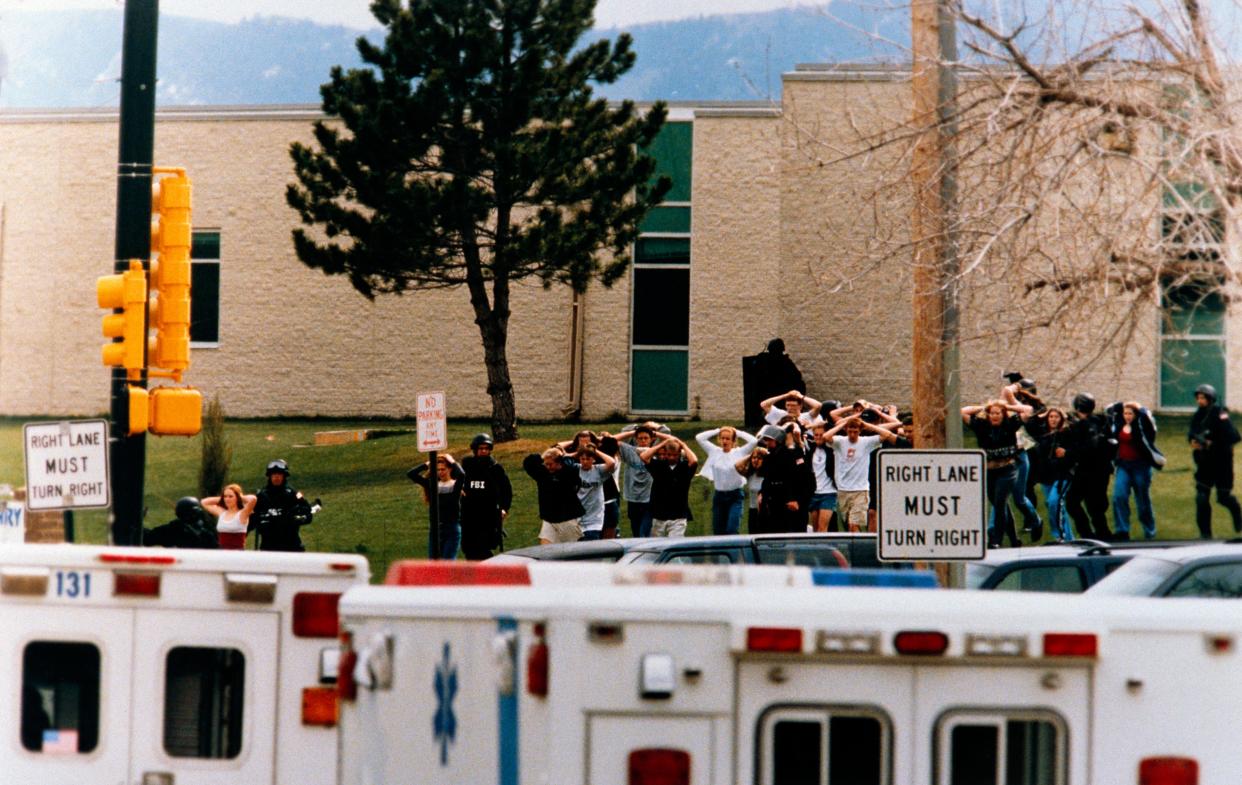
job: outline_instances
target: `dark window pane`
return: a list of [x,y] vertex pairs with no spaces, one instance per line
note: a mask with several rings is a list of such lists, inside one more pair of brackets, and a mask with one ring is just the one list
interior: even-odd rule
[[949,785],[1000,785],[997,781],[997,770],[999,749],[998,728],[992,725],[957,725],[951,730],[949,766],[950,770]]
[[881,785],[883,748],[881,722],[876,717],[833,716],[829,724],[829,785]]
[[1242,563],[1211,564],[1196,569],[1181,580],[1168,592],[1168,596],[1234,598],[1242,597]]
[[215,262],[202,262],[191,264],[191,315],[190,340],[194,342],[217,343],[219,339],[219,290],[220,264]]
[[169,652],[166,663],[164,715],[164,748],[172,757],[211,758],[235,758],[241,750],[245,664],[244,656],[238,650],[194,647],[176,647]]
[[646,233],[689,233],[691,229],[691,211],[689,207],[681,207],[657,207],[652,209],[640,225],[640,231]]
[[668,201],[690,201],[691,195],[692,151],[693,123],[683,122],[667,122],[645,152],[657,159],[655,178],[667,174],[672,180],[672,186],[664,198]]
[[812,721],[777,721],[773,727],[772,785],[821,785],[822,757],[823,723]]
[[220,231],[195,231],[192,236],[191,259],[220,259]]
[[1024,591],[1074,593],[1082,593],[1086,587],[1085,580],[1079,567],[1071,565],[1053,566],[1032,565],[1028,567],[1017,567],[993,587],[999,591]]
[[675,552],[663,563],[678,564],[720,564],[724,565],[742,562],[741,554],[737,551],[732,549],[723,549],[721,550],[681,552]]
[[636,242],[635,255],[635,264],[690,264],[690,240],[685,238],[641,238]]
[[23,655],[21,742],[27,750],[50,753],[90,753],[97,746],[99,726],[100,654],[95,646],[87,643],[33,642],[26,646]]
[[1007,760],[1006,785],[1052,785],[1056,782],[1057,758],[1056,728],[1051,722],[1031,720],[1011,720],[1006,723],[1007,743]]
[[634,282],[633,344],[651,346],[687,346],[689,322],[689,289],[690,277],[688,269],[634,269]]

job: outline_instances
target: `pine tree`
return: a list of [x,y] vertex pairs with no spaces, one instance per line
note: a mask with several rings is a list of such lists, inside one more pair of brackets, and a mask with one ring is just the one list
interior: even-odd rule
[[292,233],[296,252],[305,265],[346,277],[365,296],[466,286],[483,343],[495,439],[516,439],[516,411],[506,352],[512,283],[535,276],[546,287],[565,283],[581,293],[594,278],[609,286],[625,272],[641,220],[669,189],[667,178],[655,179],[655,161],[643,153],[667,117],[662,103],[642,113],[629,101],[613,106],[593,95],[591,83],[610,84],[634,65],[629,35],[574,48],[593,23],[594,0],[407,0],[375,0],[371,11],[387,31],[382,47],[360,38],[357,45],[366,67],[347,71],[337,67],[321,90],[324,112],[339,120],[315,123],[316,148],[296,143],[290,148],[298,181],[287,188],[287,199],[305,225]]

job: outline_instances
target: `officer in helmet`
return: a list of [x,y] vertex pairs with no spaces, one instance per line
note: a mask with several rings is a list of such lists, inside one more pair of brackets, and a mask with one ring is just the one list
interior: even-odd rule
[[175,516],[173,520],[161,526],[143,530],[143,545],[176,548],[218,548],[218,539],[212,527],[208,525],[205,513],[198,499],[188,496],[178,500],[175,506]]
[[1212,538],[1210,493],[1214,487],[1217,493],[1217,502],[1230,512],[1235,533],[1242,532],[1242,509],[1232,492],[1233,480],[1233,447],[1241,438],[1230,418],[1228,410],[1217,402],[1217,392],[1211,384],[1200,384],[1195,391],[1197,409],[1191,419],[1188,436],[1195,465],[1196,507],[1196,521],[1201,537]]
[[465,474],[461,503],[462,552],[468,560],[481,560],[490,557],[495,549],[502,544],[503,524],[512,503],[512,487],[504,469],[492,456],[494,444],[492,437],[486,433],[479,433],[470,442],[471,455],[462,459],[460,465]]
[[269,463],[266,470],[267,485],[257,493],[257,501],[249,522],[249,529],[257,532],[256,549],[267,551],[305,551],[299,532],[301,527],[311,523],[313,515],[310,503],[289,485],[289,468],[286,461],[279,459]]
[[1075,459],[1075,465],[1066,498],[1066,509],[1079,535],[1109,542],[1112,537],[1107,518],[1109,503],[1108,490],[1117,443],[1112,437],[1106,416],[1096,412],[1096,400],[1089,392],[1079,392],[1072,400],[1073,413],[1069,425],[1069,437]]

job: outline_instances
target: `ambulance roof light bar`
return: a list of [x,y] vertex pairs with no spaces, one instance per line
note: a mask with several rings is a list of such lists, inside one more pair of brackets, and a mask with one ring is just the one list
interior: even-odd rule
[[812,585],[819,587],[873,587],[896,588],[939,588],[939,582],[934,572],[926,570],[900,570],[877,568],[811,568]]
[[532,585],[527,565],[513,564],[502,564],[466,563],[451,561],[401,560],[391,564],[385,579],[385,585],[406,586],[461,586]]

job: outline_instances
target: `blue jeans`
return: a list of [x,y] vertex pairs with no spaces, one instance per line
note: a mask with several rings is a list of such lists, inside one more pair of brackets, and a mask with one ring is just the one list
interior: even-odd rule
[[1049,483],[1041,483],[1044,491],[1049,523],[1052,535],[1055,539],[1071,540],[1075,538],[1072,525],[1066,515],[1064,497],[1069,484],[1069,479],[1062,479]]
[[1150,488],[1152,477],[1152,468],[1150,464],[1130,461],[1118,461],[1112,499],[1114,515],[1114,531],[1118,534],[1128,534],[1130,530],[1130,514],[1129,495],[1133,491],[1138,518],[1146,538],[1151,540],[1156,534],[1156,527],[1150,494]]
[[1024,487],[1017,485],[1018,471],[1015,465],[986,470],[986,480],[989,500],[995,515],[989,519],[988,540],[993,547],[1000,544],[1002,538],[1007,536],[1012,545],[1018,545],[1018,540],[1011,517],[1002,511],[1007,504],[1011,494],[1024,520],[1024,524],[1037,534],[1042,527],[1037,513],[1025,496]]
[[[1014,502],[1021,508],[1023,500],[1032,505],[1032,498],[1026,496],[1026,491],[1030,469],[1030,459],[1027,451],[1019,451],[1014,462],[1018,472],[1013,493]],[[1005,516],[1003,529],[1007,531],[1012,521],[1012,514],[1006,505],[998,511],[996,507],[991,509],[988,526],[990,532],[996,528],[996,516],[1001,513]],[[1025,525],[1029,527],[1029,520]]]
[[745,501],[745,491],[741,488],[728,491],[715,491],[712,500],[712,530],[714,535],[739,534],[743,506]]
[[431,559],[455,560],[461,540],[461,528],[458,522],[446,523],[442,521],[439,525],[439,552],[437,553],[433,550],[430,529],[429,531],[428,552]]
[[650,506],[650,502],[643,502],[627,501],[627,516],[630,522],[632,537],[651,537],[652,518]]

